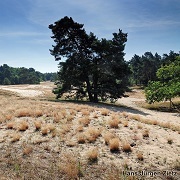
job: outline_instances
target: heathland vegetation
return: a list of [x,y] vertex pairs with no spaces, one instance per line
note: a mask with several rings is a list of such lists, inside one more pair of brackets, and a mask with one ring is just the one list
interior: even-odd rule
[[[72,18],[65,17],[49,26],[52,31],[55,44],[50,52],[60,62],[58,74],[49,73],[43,74],[31,68],[13,68],[3,64],[0,68],[0,84],[14,84],[7,86],[0,86],[0,179],[22,180],[27,179],[46,179],[50,180],[67,179],[127,180],[144,179],[169,179],[178,180],[180,169],[179,155],[180,151],[180,126],[178,113],[156,112],[141,108],[138,103],[145,103],[144,94],[150,104],[156,101],[168,100],[172,103],[172,98],[178,97],[180,93],[179,85],[180,79],[179,68],[180,54],[171,52],[162,56],[147,51],[141,56],[135,55],[128,63],[124,59],[124,50],[128,35],[120,30],[114,34],[111,40],[103,39],[99,40],[93,33],[87,34],[81,24],[74,22]],[[38,85],[39,81],[51,80],[58,75],[56,83],[50,82],[42,82]],[[107,100],[117,103],[113,104],[99,103]],[[124,99],[128,99],[128,103],[122,106]],[[55,101],[55,95],[61,99]],[[53,92],[51,90],[57,85]],[[68,97],[72,102],[67,101]],[[133,85],[137,87],[129,88]],[[83,101],[73,101],[74,99]]]

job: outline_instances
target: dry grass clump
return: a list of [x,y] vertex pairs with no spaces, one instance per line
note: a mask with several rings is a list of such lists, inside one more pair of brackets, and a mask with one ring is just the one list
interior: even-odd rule
[[43,116],[43,111],[39,109],[36,109],[34,112],[34,117],[39,117]]
[[90,122],[91,121],[88,116],[86,116],[81,118],[77,121],[84,126],[88,126],[88,125]]
[[49,123],[48,125],[47,123],[47,128],[48,128],[50,132],[55,131],[55,129],[56,129],[54,124]]
[[28,155],[33,152],[33,148],[30,146],[26,146],[28,147],[24,147],[23,151],[23,155]]
[[21,136],[20,134],[16,133],[15,133],[11,135],[12,139],[11,138],[11,142],[16,142],[20,140]]
[[29,107],[29,109],[25,108],[21,108],[23,109],[18,109],[16,112],[15,116],[18,117],[26,117],[33,116],[34,113],[33,112]]
[[156,120],[152,120],[152,124],[155,125],[159,124],[158,123],[158,121]]
[[11,114],[7,114],[6,116],[5,114],[5,119],[9,121],[10,120],[12,120],[14,116]]
[[91,136],[96,137],[94,138],[98,138],[100,136],[101,132],[101,130],[95,127],[91,127],[93,126],[89,127],[88,127],[87,131],[85,132]]
[[144,137],[149,137],[149,131],[150,130],[146,129],[142,132],[143,137],[146,138]]
[[65,174],[67,180],[68,179],[78,179],[78,178],[80,175],[80,166],[79,168],[78,163],[76,159],[75,160],[75,155],[74,155],[71,153],[65,153],[61,155],[61,159],[59,161],[58,168],[59,166],[59,171],[64,174]]
[[49,129],[47,125],[45,125],[41,127],[41,131],[42,135],[47,135],[49,131]]
[[120,142],[119,138],[114,138],[110,140],[109,143],[109,147],[111,152],[118,151],[119,151]]
[[161,125],[160,126],[164,128],[169,128],[170,129],[171,128],[171,124],[168,122],[163,122],[159,124]]
[[71,126],[73,125],[69,124],[63,124],[61,127],[60,132],[61,136],[63,134],[65,134],[71,130]]
[[138,122],[137,127],[138,129],[142,129],[144,127],[139,123]]
[[66,117],[67,121],[71,121],[75,118],[74,117],[73,115],[69,115],[67,116]]
[[115,136],[115,135],[110,132],[105,132],[103,135],[104,141],[105,139],[105,144],[108,145],[110,140],[116,137]]
[[18,125],[18,127],[17,127],[19,131],[26,131],[28,128],[29,127],[27,122],[25,121],[21,121]]
[[76,146],[76,142],[72,140],[68,140],[66,143],[67,146],[72,147]]
[[82,132],[83,130],[83,126],[81,125],[79,125],[76,130],[78,132]]
[[128,121],[124,121],[123,124],[124,127],[128,127]]
[[42,126],[42,122],[37,120],[37,121],[34,122],[34,123],[36,130],[36,131],[40,130],[41,126]]
[[90,114],[91,113],[87,110],[89,109],[82,109],[81,112],[83,116],[89,116]]
[[77,134],[77,140],[79,144],[84,144],[86,141],[86,137],[84,133],[81,133]]
[[15,125],[16,123],[12,121],[13,122],[8,122],[6,125],[7,129],[11,129],[15,128]]
[[138,152],[137,155],[137,159],[141,161],[145,160],[144,159],[143,154],[142,152]]
[[106,116],[109,114],[109,110],[104,108],[102,109],[101,110],[101,115]]
[[94,111],[93,118],[98,118],[99,116],[96,111],[95,113]]
[[124,152],[128,152],[127,153],[132,151],[130,144],[128,142],[124,142],[122,145],[122,149]]
[[120,122],[118,118],[117,117],[115,118],[110,118],[108,121],[108,125],[112,128],[118,128],[119,124],[119,122]]
[[87,154],[88,159],[91,163],[96,162],[97,162],[98,158],[98,149],[97,148],[93,148],[89,150]]
[[55,123],[59,123],[64,117],[62,114],[58,113],[53,115],[53,120]]

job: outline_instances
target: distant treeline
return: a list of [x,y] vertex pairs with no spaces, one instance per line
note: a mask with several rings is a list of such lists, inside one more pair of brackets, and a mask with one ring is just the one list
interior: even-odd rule
[[57,79],[57,73],[42,73],[37,71],[36,72],[34,68],[27,68],[23,67],[17,68],[11,67],[6,64],[4,64],[0,66],[0,84],[3,85],[7,85],[24,84],[38,84],[43,81],[56,81]]
[[163,66],[168,65],[176,61],[177,57],[180,56],[180,53],[175,53],[174,51],[170,51],[170,53],[168,54],[163,54],[163,56],[161,56],[157,53],[154,54],[154,55],[150,52],[145,52],[144,55],[140,56],[135,54],[129,62],[128,62],[132,72],[130,77],[129,78],[129,79],[132,85],[133,84],[147,86],[148,82],[151,81],[155,81],[157,80],[157,76],[156,74],[158,69]]

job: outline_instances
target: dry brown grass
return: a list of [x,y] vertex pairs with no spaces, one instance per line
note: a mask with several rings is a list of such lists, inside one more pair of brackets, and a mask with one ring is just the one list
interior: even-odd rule
[[119,124],[120,120],[116,117],[112,117],[114,118],[110,118],[108,121],[108,125],[112,128],[118,128],[119,126]]
[[120,142],[119,138],[114,138],[110,140],[109,143],[109,147],[111,152],[118,151],[119,150]]
[[102,108],[100,112],[101,112],[101,115],[106,116],[109,114],[109,110],[104,108]]
[[96,148],[92,148],[88,151],[87,156],[89,161],[92,162],[96,162],[98,159],[98,149]]
[[96,138],[98,138],[101,134],[101,130],[95,127],[90,126],[90,128],[89,126],[86,132],[86,134],[88,134],[93,137]]
[[127,152],[127,153],[132,151],[130,144],[127,142],[123,142],[122,146],[122,150],[125,152]]
[[50,132],[55,131],[55,129],[56,129],[54,124],[49,123],[47,124],[47,128],[48,128]]
[[89,116],[90,114],[89,110],[87,109],[82,109],[81,112],[83,116]]
[[14,133],[10,136],[12,137],[11,142],[14,142],[12,143],[19,141],[21,137],[22,136],[18,133]]
[[33,151],[33,147],[29,146],[25,146],[27,147],[24,147],[23,151],[23,155],[28,155],[32,153]]
[[16,112],[15,116],[18,117],[27,117],[35,115],[34,114],[32,110],[33,109],[27,108],[21,108],[23,109],[18,109]]
[[49,132],[49,127],[48,129],[47,125],[43,125],[41,128],[41,131],[42,135],[47,135]]
[[141,161],[145,160],[144,159],[143,154],[142,152],[138,152],[137,155],[137,159]]
[[88,126],[88,125],[90,122],[91,121],[89,117],[87,116],[81,118],[77,121],[84,126]]
[[128,127],[128,121],[124,121],[123,124],[124,127]]
[[37,120],[34,122],[35,128],[37,131],[40,130],[41,126],[42,126],[42,122],[38,120]]
[[76,129],[77,132],[82,132],[83,130],[83,126],[81,125],[79,125]]
[[34,117],[39,117],[43,116],[43,111],[40,109],[36,109],[34,112]]
[[12,121],[13,122],[8,122],[6,125],[7,129],[11,129],[15,128],[16,123]]
[[21,121],[17,126],[18,130],[21,131],[26,131],[29,127],[28,123],[25,121]]
[[115,135],[108,131],[108,132],[103,133],[103,137],[105,141],[105,144],[108,145],[110,140],[116,137],[115,136]]
[[58,165],[60,172],[61,172],[66,175],[66,179],[78,179],[80,171],[79,173],[79,170],[77,160],[76,160],[74,155],[71,153],[64,153],[61,157],[61,159]]
[[142,124],[138,123],[137,126],[138,129],[142,129],[143,128]]
[[74,116],[72,115],[67,115],[66,117],[67,121],[72,121],[74,118]]
[[80,144],[84,144],[86,141],[86,137],[84,133],[81,133],[77,134],[77,142]]
[[146,138],[144,137],[149,137],[149,131],[150,130],[146,129],[142,132],[143,137]]

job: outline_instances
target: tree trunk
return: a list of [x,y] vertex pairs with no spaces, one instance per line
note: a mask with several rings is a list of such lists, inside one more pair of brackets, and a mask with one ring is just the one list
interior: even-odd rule
[[93,98],[91,90],[91,86],[89,80],[89,78],[87,76],[86,78],[87,90],[90,102],[93,102]]

